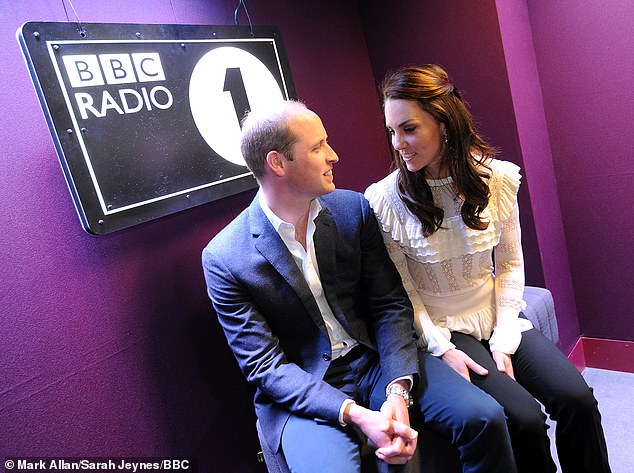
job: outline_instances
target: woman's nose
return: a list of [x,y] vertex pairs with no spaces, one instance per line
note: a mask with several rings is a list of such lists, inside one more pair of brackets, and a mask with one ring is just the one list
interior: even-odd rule
[[403,140],[401,135],[395,133],[392,137],[392,144],[393,146],[396,150],[400,150],[404,148],[405,144]]

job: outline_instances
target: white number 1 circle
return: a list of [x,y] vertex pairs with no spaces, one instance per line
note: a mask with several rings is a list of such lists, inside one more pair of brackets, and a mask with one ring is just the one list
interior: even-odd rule
[[197,128],[208,145],[219,155],[228,161],[238,165],[246,166],[245,162],[240,150],[240,121],[247,106],[254,110],[264,109],[285,99],[275,78],[267,67],[257,58],[244,50],[233,47],[219,47],[205,54],[194,67],[189,86],[189,98],[192,115]]

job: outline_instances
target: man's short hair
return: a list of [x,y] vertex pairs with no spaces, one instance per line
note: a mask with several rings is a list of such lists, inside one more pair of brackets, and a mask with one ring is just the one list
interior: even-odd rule
[[258,179],[264,176],[266,161],[266,155],[271,151],[277,151],[283,154],[287,160],[292,160],[291,146],[296,142],[297,138],[292,132],[289,126],[289,119],[292,115],[305,112],[307,108],[301,101],[287,100],[267,109],[249,113],[243,118],[242,125],[241,152],[249,169],[254,175]]

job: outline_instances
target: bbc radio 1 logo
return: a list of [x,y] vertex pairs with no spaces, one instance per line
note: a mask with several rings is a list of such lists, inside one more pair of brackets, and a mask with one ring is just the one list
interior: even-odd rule
[[[189,81],[188,99],[192,118],[200,134],[208,145],[221,157],[235,164],[246,166],[240,150],[241,120],[245,110],[265,109],[284,99],[284,94],[274,75],[261,60],[252,54],[238,47],[222,46],[210,50],[197,61],[189,77],[182,78]],[[132,52],[128,54],[67,55],[62,58],[72,88],[87,87],[121,86],[114,95],[105,89],[92,94],[85,91],[73,93],[81,118],[102,118],[115,113],[121,115],[133,114],[145,109],[149,112],[169,109],[175,103],[172,93],[167,87],[156,83],[167,80],[159,52]]]

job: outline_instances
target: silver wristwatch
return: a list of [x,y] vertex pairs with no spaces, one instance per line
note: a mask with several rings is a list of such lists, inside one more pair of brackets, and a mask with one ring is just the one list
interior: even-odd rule
[[393,384],[388,387],[386,391],[386,395],[395,394],[402,397],[405,401],[408,408],[412,406],[413,402],[409,392],[401,387],[397,384]]

